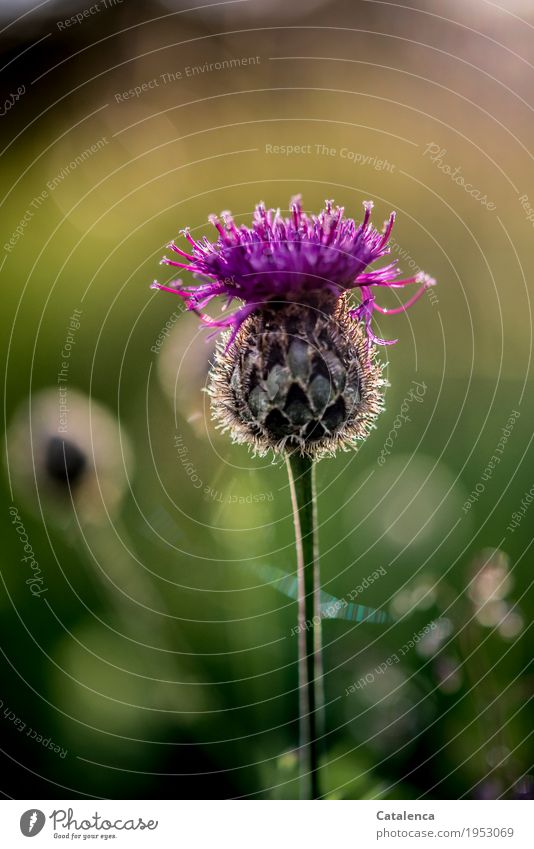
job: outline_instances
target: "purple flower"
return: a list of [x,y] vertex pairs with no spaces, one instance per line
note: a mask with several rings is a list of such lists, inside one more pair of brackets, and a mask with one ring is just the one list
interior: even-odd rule
[[[267,209],[262,202],[256,208],[251,228],[236,225],[229,211],[221,214],[222,221],[215,216],[209,217],[220,236],[214,244],[206,238],[196,242],[187,229],[182,231],[191,247],[188,253],[172,242],[168,246],[182,261],[163,258],[162,263],[191,271],[200,281],[187,287],[179,279],[166,286],[154,282],[151,287],[177,293],[184,299],[188,309],[198,313],[205,325],[220,329],[230,329],[229,347],[246,318],[266,305],[285,303],[334,305],[345,291],[358,288],[361,293],[361,303],[349,312],[352,318],[364,322],[369,341],[391,345],[395,341],[376,338],[371,326],[374,309],[383,314],[396,314],[409,308],[436,281],[422,272],[401,280],[396,260],[378,269],[365,270],[374,262],[390,253],[388,242],[395,219],[393,211],[381,233],[370,224],[373,202],[364,202],[365,215],[359,226],[353,219],[344,217],[344,209],[328,201],[319,215],[308,216],[302,208],[299,196],[290,202],[290,216],[284,219],[279,210]],[[402,306],[387,310],[376,303],[373,287],[402,288],[411,284],[420,284],[414,295]],[[237,299],[243,302],[239,308],[214,320],[202,312],[212,299],[219,296],[226,297],[225,310]]]

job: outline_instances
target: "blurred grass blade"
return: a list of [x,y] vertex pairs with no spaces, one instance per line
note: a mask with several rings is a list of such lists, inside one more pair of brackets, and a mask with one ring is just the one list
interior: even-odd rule
[[[386,612],[368,606],[345,601],[321,590],[320,597],[320,607],[322,619],[337,619],[356,622],[366,621],[378,624],[383,624],[392,620]],[[259,576],[285,595],[292,599],[297,599],[297,577],[275,567],[263,565],[253,567]]]

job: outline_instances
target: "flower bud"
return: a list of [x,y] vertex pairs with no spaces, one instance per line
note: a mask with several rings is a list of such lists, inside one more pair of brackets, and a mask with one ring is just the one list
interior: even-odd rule
[[279,308],[265,309],[249,317],[240,330],[235,343],[227,350],[224,337],[219,346],[209,388],[214,418],[223,430],[229,430],[234,442],[250,444],[260,456],[269,451],[297,450],[316,458],[332,454],[339,448],[348,449],[367,436],[382,408],[382,368],[369,348],[364,329],[350,318],[345,299],[341,297],[333,311],[290,303]]

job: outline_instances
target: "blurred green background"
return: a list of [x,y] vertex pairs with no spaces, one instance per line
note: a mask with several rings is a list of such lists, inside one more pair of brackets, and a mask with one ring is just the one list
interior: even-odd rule
[[[323,586],[327,593],[390,611],[390,625],[333,621],[324,623],[327,713],[322,780],[328,798],[525,798],[533,796],[531,625],[532,485],[531,283],[534,192],[532,161],[532,4],[448,3],[234,2],[202,6],[101,1],[92,13],[84,3],[6,4],[2,10],[2,313],[6,441],[1,487],[0,710],[2,794],[18,798],[110,797],[115,798],[294,798],[298,707],[294,602],[277,591],[265,567],[294,571],[290,506],[284,466],[250,456],[212,429],[204,386],[211,347],[178,298],[149,290],[150,281],[172,279],[158,264],[166,243],[184,227],[212,237],[206,217],[227,208],[247,223],[258,200],[286,210],[290,196],[300,192],[308,212],[332,197],[358,219],[365,199],[373,199],[376,225],[397,209],[393,251],[406,273],[421,267],[440,283],[404,316],[380,317],[379,333],[400,343],[381,352],[388,365],[387,410],[361,451],[319,463],[318,474]],[[61,423],[61,398],[67,399],[68,437],[86,458],[76,488],[48,480],[47,447]],[[425,387],[393,439],[386,442],[415,381]],[[438,624],[400,657],[401,649],[432,621]],[[360,582],[380,569],[380,576],[359,593]]]

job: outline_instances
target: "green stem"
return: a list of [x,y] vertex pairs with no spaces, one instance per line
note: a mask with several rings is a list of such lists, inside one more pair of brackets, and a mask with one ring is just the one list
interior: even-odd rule
[[300,773],[301,797],[305,799],[319,798],[319,739],[323,733],[323,716],[324,700],[322,692],[322,661],[320,595],[320,579],[318,551],[315,482],[315,469],[313,460],[296,452],[286,454],[294,518],[297,560],[298,604],[298,647],[299,689]]

